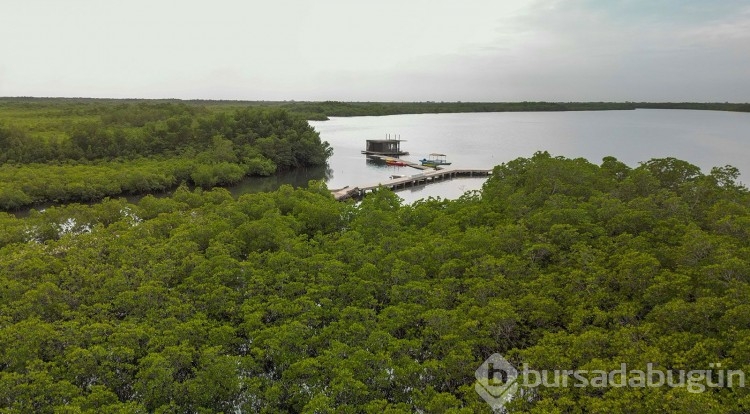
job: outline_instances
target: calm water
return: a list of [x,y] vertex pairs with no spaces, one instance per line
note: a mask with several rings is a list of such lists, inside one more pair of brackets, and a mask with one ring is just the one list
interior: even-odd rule
[[[360,152],[364,148],[366,139],[384,139],[386,134],[398,134],[403,139],[402,148],[411,154],[402,158],[416,161],[433,152],[446,154],[453,167],[488,168],[521,157],[530,157],[536,151],[549,151],[553,156],[582,157],[598,165],[602,158],[610,155],[631,166],[652,158],[675,157],[699,166],[706,174],[714,166],[732,165],[748,176],[750,169],[750,114],[709,111],[639,109],[632,111],[553,112],[441,114],[402,115],[378,117],[333,118],[328,121],[310,121],[311,125],[334,147],[334,155],[330,160],[327,182],[330,189],[386,181],[391,174],[411,175],[420,172],[409,167],[394,167],[368,161]],[[407,202],[430,196],[456,198],[466,191],[480,188],[484,180],[467,178],[401,191],[397,194]]]
[[[631,166],[637,166],[639,162],[661,157],[675,157],[699,166],[706,174],[714,166],[732,165],[740,169],[746,184],[750,175],[750,114],[713,111],[639,109],[632,111],[486,113],[398,115],[393,116],[333,118],[327,121],[313,121],[309,122],[334,149],[334,154],[327,167],[293,171],[271,177],[249,178],[228,189],[236,196],[246,193],[275,190],[281,185],[305,186],[309,180],[325,180],[331,189],[372,184],[388,180],[391,175],[412,175],[420,172],[410,167],[396,167],[370,161],[362,154],[366,139],[384,139],[386,134],[398,134],[403,139],[402,148],[411,154],[402,158],[417,162],[432,152],[446,154],[453,167],[490,168],[519,157],[531,157],[534,152],[546,150],[555,156],[582,157],[598,165],[603,157],[611,155]],[[401,190],[397,193],[406,203],[429,197],[458,198],[466,191],[480,189],[486,178],[460,178],[439,183]],[[27,216],[28,210],[14,213],[19,216]],[[129,201],[137,202],[142,196],[134,196]],[[156,195],[165,196],[171,192]]]

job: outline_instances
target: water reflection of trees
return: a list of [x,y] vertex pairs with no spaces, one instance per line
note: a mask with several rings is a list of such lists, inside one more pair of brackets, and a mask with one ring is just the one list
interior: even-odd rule
[[260,192],[274,191],[283,185],[288,184],[294,187],[307,187],[309,180],[327,181],[331,179],[333,175],[333,171],[328,165],[295,169],[272,176],[264,177],[247,177],[239,183],[233,186],[226,188],[235,196],[249,193]]

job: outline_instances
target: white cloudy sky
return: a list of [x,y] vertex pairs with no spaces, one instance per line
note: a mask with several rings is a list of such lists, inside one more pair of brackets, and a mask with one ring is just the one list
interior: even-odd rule
[[568,101],[750,101],[750,1],[664,0],[289,0],[128,0],[0,0],[0,96],[58,96],[272,100],[463,101],[510,101],[533,100]]

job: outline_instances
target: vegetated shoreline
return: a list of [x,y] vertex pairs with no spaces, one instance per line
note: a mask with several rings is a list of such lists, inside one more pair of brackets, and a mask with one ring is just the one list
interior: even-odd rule
[[[7,213],[19,219],[29,217],[33,211],[42,212],[51,208],[65,208],[73,205],[92,206],[110,201],[115,202],[122,199],[129,204],[137,204],[146,197],[165,198],[171,198],[177,193],[186,191],[196,193],[207,192],[217,189],[224,189],[234,193],[234,188],[250,182],[255,182],[270,179],[281,179],[284,175],[319,167],[319,166],[281,170],[269,175],[246,175],[238,181],[224,182],[219,182],[213,187],[202,187],[187,179],[162,188],[137,192],[123,192],[104,195],[100,197],[91,199],[51,200],[37,202],[13,209],[0,209],[0,214]],[[247,193],[275,191],[284,184],[290,184],[283,182],[267,186],[261,185],[262,189],[249,191]],[[291,184],[295,188],[304,186]],[[313,178],[307,182],[312,181],[320,181]],[[238,196],[246,193],[242,192]]]
[[328,102],[300,102],[283,104],[288,110],[301,113],[309,120],[326,120],[330,117],[375,116],[408,114],[447,113],[515,112],[556,112],[579,111],[596,111],[652,109],[714,110],[712,111],[750,112],[750,103],[699,103],[687,102],[677,103],[667,102],[661,103],[637,102],[498,102],[494,103],[476,102],[347,102],[326,101]]
[[[0,97],[0,209],[15,212],[51,205],[98,202],[107,197],[125,197],[172,191],[182,183],[206,187],[233,185],[247,177],[274,175],[299,165],[318,165],[327,157],[319,153],[311,163],[308,154],[327,150],[318,138],[308,137],[308,144],[297,144],[298,137],[312,132],[292,120],[326,120],[330,116],[342,117],[434,113],[594,111],[647,109],[681,109],[750,112],[750,103],[540,102],[321,102],[86,98]],[[192,147],[186,151],[169,149],[192,141]],[[281,130],[273,130],[268,121],[287,123]],[[75,182],[58,183],[62,178],[73,176],[81,178]],[[258,134],[244,125],[249,122],[262,131]],[[257,122],[259,117],[267,117],[264,126]]]
[[15,211],[38,204],[68,202],[90,202],[105,198],[165,191],[184,183],[205,188],[236,183],[248,176],[268,176],[296,168],[323,165],[331,154],[330,146],[320,140],[319,134],[301,117],[282,108],[272,107],[234,107],[229,110],[186,105],[182,103],[144,101],[112,104],[101,101],[35,100],[28,102],[0,101],[0,210]]
[[154,103],[178,103],[194,106],[201,106],[216,109],[244,108],[249,107],[282,108],[292,113],[298,114],[309,120],[326,120],[330,117],[374,116],[408,114],[490,112],[527,112],[592,111],[649,109],[673,109],[742,112],[750,112],[750,103],[728,102],[564,102],[538,101],[502,102],[465,102],[425,101],[403,102],[347,101],[272,101],[192,99],[141,99],[38,97],[0,97],[0,106],[6,102],[29,103],[89,103],[120,104],[145,102]]

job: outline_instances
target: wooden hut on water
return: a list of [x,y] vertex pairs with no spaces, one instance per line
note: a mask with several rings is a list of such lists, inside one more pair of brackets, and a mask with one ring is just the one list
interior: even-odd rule
[[392,138],[389,133],[385,139],[377,140],[366,140],[366,149],[362,152],[363,154],[372,155],[393,156],[408,155],[408,151],[402,151],[400,145],[403,140],[400,139],[400,136]]

